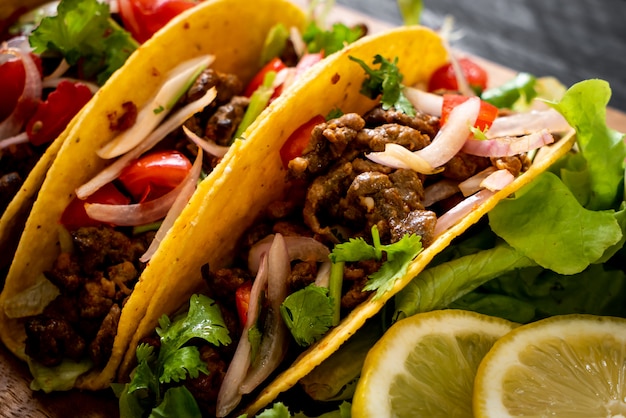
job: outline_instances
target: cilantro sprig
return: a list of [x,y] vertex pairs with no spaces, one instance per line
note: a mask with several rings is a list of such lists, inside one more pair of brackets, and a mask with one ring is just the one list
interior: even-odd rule
[[346,44],[350,44],[359,39],[364,35],[364,30],[361,26],[349,27],[342,23],[334,23],[330,29],[326,30],[322,28],[314,22],[311,21],[302,35],[302,37],[307,46],[307,52],[314,53],[323,51],[326,56],[342,49]]
[[132,52],[138,47],[138,43],[122,28],[111,18],[108,4],[94,0],[63,0],[58,4],[57,15],[43,18],[38,26],[32,33],[28,40],[36,53],[60,55],[71,65],[75,65],[81,60],[81,68],[86,78],[93,78],[101,85],[119,68],[123,65]]
[[184,380],[188,377],[196,378],[201,373],[208,374],[208,368],[201,359],[198,347],[187,344],[190,340],[198,338],[216,346],[230,344],[231,340],[219,308],[214,301],[204,295],[193,295],[190,300],[190,306],[187,314],[172,322],[165,314],[159,321],[160,327],[156,329],[161,345],[157,356],[154,347],[147,344],[140,344],[136,351],[138,365],[133,374],[131,381],[125,385],[113,386],[119,399],[120,414],[122,418],[143,416],[150,411],[156,416],[165,417],[201,417],[199,408],[190,392],[183,386],[170,387],[163,393],[163,385]]
[[403,87],[402,83],[403,77],[397,65],[398,61],[397,56],[392,62],[377,53],[372,64],[379,64],[379,69],[373,69],[367,65],[364,61],[353,56],[348,56],[351,60],[357,62],[364,70],[368,76],[362,84],[360,92],[371,99],[374,99],[380,96],[383,109],[387,110],[393,108],[410,116],[415,116],[416,112],[415,109],[403,92]]
[[373,245],[368,244],[363,238],[352,238],[347,242],[336,245],[330,255],[331,261],[335,263],[340,262],[353,262],[372,259],[381,260],[384,252],[386,260],[378,271],[370,276],[364,290],[376,291],[375,299],[392,288],[396,280],[406,274],[409,263],[422,251],[421,236],[414,234],[406,234],[396,243],[385,245],[381,244],[377,227],[375,225],[372,229]]

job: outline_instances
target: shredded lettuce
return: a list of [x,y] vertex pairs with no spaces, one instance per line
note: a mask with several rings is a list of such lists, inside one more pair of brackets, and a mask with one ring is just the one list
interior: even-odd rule
[[[276,402],[270,407],[261,412],[254,417],[259,418],[315,418],[302,414],[304,413],[296,413],[292,415],[287,406],[281,402]],[[337,410],[325,413],[316,417],[317,418],[351,418],[351,404],[347,402],[342,402],[339,406]],[[248,414],[243,414],[237,418],[247,418]]]
[[46,393],[58,391],[67,391],[73,389],[77,378],[81,375],[89,371],[93,366],[92,361],[86,360],[78,362],[68,359],[63,360],[61,364],[53,367],[46,367],[28,358],[27,361],[31,375],[35,378],[30,382],[30,389],[34,391],[42,390]]

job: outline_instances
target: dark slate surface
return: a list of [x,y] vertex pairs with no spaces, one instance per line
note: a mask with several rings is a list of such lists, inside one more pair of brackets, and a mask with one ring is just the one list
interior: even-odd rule
[[[463,37],[451,44],[457,48],[520,71],[526,71],[538,76],[554,75],[567,85],[589,78],[601,78],[609,81],[613,94],[609,105],[626,112],[626,0],[424,0],[425,8],[422,18],[422,24],[436,29],[440,27],[446,15],[453,15],[456,29],[462,31]],[[402,24],[395,0],[337,0],[338,3],[394,24]]]

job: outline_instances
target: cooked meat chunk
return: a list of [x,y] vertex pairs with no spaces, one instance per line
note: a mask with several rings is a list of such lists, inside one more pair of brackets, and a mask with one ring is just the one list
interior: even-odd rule
[[421,149],[430,144],[430,138],[426,135],[410,127],[396,124],[388,124],[370,128],[366,128],[360,131],[357,136],[358,143],[362,149],[375,152],[381,152],[385,150],[385,145],[389,143],[394,143],[403,146],[412,151]]
[[96,335],[95,339],[89,344],[89,357],[96,366],[104,366],[108,361],[111,356],[114,340],[117,334],[117,330],[121,313],[120,305],[113,304],[102,322],[102,324]]
[[208,68],[198,77],[185,96],[181,99],[184,104],[190,103],[202,97],[211,87],[216,87],[217,93],[215,104],[218,106],[229,102],[233,96],[240,94],[243,89],[243,83],[236,75],[219,72],[212,68]]
[[211,272],[208,265],[204,265],[201,270],[203,278],[208,286],[207,295],[214,300],[217,300],[228,306],[235,306],[235,293],[238,287],[248,280],[251,280],[250,274],[245,269],[219,269],[215,272]]
[[82,337],[76,333],[72,326],[66,321],[56,318],[50,318],[42,316],[37,316],[27,320],[25,327],[27,337],[25,351],[28,356],[45,366],[51,367],[60,364],[64,358],[79,360],[82,356],[86,348],[86,344]]
[[432,140],[438,131],[440,125],[439,118],[421,112],[417,112],[416,116],[412,117],[404,113],[398,111],[394,109],[384,110],[380,107],[377,107],[364,116],[367,128],[386,124],[397,124],[410,127],[428,136]]
[[444,170],[441,174],[446,178],[458,181],[462,181],[485,169],[491,165],[489,158],[475,156],[460,152],[444,165]]
[[234,96],[228,103],[218,107],[214,114],[210,117],[205,130],[205,136],[219,145],[225,146],[229,145],[233,138],[236,131],[242,120],[250,101],[249,98],[242,96]]
[[410,212],[407,216],[399,220],[394,219],[390,221],[391,227],[391,238],[392,242],[398,242],[405,234],[415,234],[421,236],[421,239],[423,247],[428,247],[432,242],[434,238],[434,229],[438,218],[434,212],[425,210],[415,210]]

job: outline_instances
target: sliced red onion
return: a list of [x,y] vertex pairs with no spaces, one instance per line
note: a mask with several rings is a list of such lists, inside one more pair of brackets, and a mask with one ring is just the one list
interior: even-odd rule
[[214,141],[201,138],[185,126],[183,125],[182,127],[188,139],[189,139],[200,148],[206,152],[212,155],[220,158],[224,156],[228,152],[229,148],[228,146],[221,146],[215,143]]
[[494,191],[498,191],[502,189],[513,181],[515,177],[509,170],[505,169],[501,169],[495,171],[487,176],[481,183],[480,186],[489,190]]
[[81,199],[85,199],[101,187],[117,178],[125,167],[132,161],[153,147],[166,136],[181,125],[192,116],[203,109],[216,98],[216,89],[212,88],[207,91],[203,97],[187,105],[172,115],[156,129],[142,142],[136,147],[121,157],[104,169],[88,182],[79,187],[76,191],[76,195]]
[[[92,219],[120,226],[133,226],[142,225],[157,221],[165,217],[178,199],[180,200],[178,210],[182,209],[195,189],[195,185],[199,176],[201,168],[201,150],[192,168],[183,181],[168,193],[158,198],[145,202],[127,205],[118,205],[94,203],[85,203],[85,208],[88,216]],[[168,225],[162,235],[169,229]],[[170,219],[171,224],[175,219],[176,215],[174,219]],[[186,195],[180,196],[184,191]]]
[[517,155],[533,150],[554,142],[554,138],[547,129],[545,129],[520,137],[502,137],[484,140],[468,139],[462,148],[463,152],[477,156],[490,157],[501,157]]
[[443,96],[427,92],[426,91],[411,87],[404,87],[404,93],[407,98],[415,108],[427,114],[439,117],[441,116],[443,103]]
[[260,310],[260,305],[262,296],[266,288],[268,280],[268,260],[267,253],[264,253],[261,258],[259,270],[253,282],[250,295],[250,301],[247,314],[247,320],[245,324],[235,352],[224,378],[217,397],[216,414],[219,417],[225,417],[237,406],[240,401],[242,396],[239,389],[245,377],[251,361],[251,345],[248,336],[250,329],[257,323]]
[[432,174],[438,172],[437,168],[442,166],[457,154],[461,149],[471,133],[470,129],[476,121],[480,107],[480,98],[472,97],[457,106],[452,110],[446,123],[439,131],[431,143],[423,149],[411,152],[396,144],[387,144],[384,152],[369,153],[366,157],[375,162],[395,168],[409,168],[424,174]]
[[497,169],[493,166],[491,166],[472,176],[458,184],[458,189],[460,190],[464,197],[466,197],[476,192],[482,188],[483,188],[480,183]]
[[476,208],[484,202],[496,192],[486,189],[484,189],[468,197],[444,214],[438,218],[434,231],[434,237],[437,237],[459,222]]
[[15,48],[7,48],[3,53],[14,55],[21,59],[25,72],[25,81],[22,93],[14,110],[5,120],[0,123],[0,139],[14,137],[20,133],[27,119],[36,108],[36,103],[41,99],[42,91],[42,83],[40,74],[37,66],[28,52]]
[[[300,236],[283,236],[286,245],[290,261],[297,260],[323,262],[328,261],[329,257],[330,251],[325,245],[313,238]],[[248,256],[248,268],[254,274],[258,269],[262,253],[268,252],[272,244],[274,235],[269,235],[256,243],[250,250]]]
[[443,179],[431,184],[424,189],[424,198],[422,202],[423,206],[427,208],[440,201],[452,196],[458,192],[459,192],[459,186],[458,182],[448,179]]
[[202,168],[202,161],[203,157],[202,150],[200,149],[190,171],[179,186],[183,186],[156,233],[148,249],[140,258],[140,262],[148,262],[156,251],[161,242],[176,220],[182,212],[195,191]]
[[290,29],[290,36],[289,38],[293,46],[297,56],[300,57],[304,55],[307,51],[307,47],[298,28],[293,25]]
[[28,134],[26,132],[22,132],[12,137],[0,140],[0,150],[11,146],[16,145],[27,143],[29,142]]
[[509,136],[518,136],[525,135],[545,129],[551,132],[568,132],[571,128],[565,119],[559,112],[551,108],[546,110],[518,113],[507,116],[497,117],[486,133],[487,139]]
[[318,273],[315,280],[314,284],[319,287],[329,288],[330,276],[331,268],[332,264],[330,260],[327,261],[323,262],[318,270]]
[[449,47],[447,42],[445,43],[449,53],[450,60],[455,76],[457,82],[458,90],[463,96],[467,96],[469,97],[477,95],[472,89],[469,84],[464,74],[460,64],[458,60]]
[[48,80],[57,79],[61,77],[69,70],[70,66],[68,62],[63,58],[57,67],[51,74],[44,78],[44,82]]
[[259,350],[239,390],[240,394],[247,394],[251,392],[268,377],[279,365],[285,356],[289,341],[289,332],[280,314],[280,306],[287,296],[288,290],[288,278],[291,272],[289,256],[284,238],[281,234],[276,234],[268,254],[268,312],[264,322],[264,328]]
[[142,142],[159,124],[169,112],[180,96],[186,89],[191,80],[197,77],[198,72],[209,66],[213,61],[215,57],[211,55],[204,55],[181,63],[170,72],[167,79],[148,103],[138,112],[135,124],[130,129],[126,130],[99,149],[97,153],[102,159],[111,159],[126,153]]

